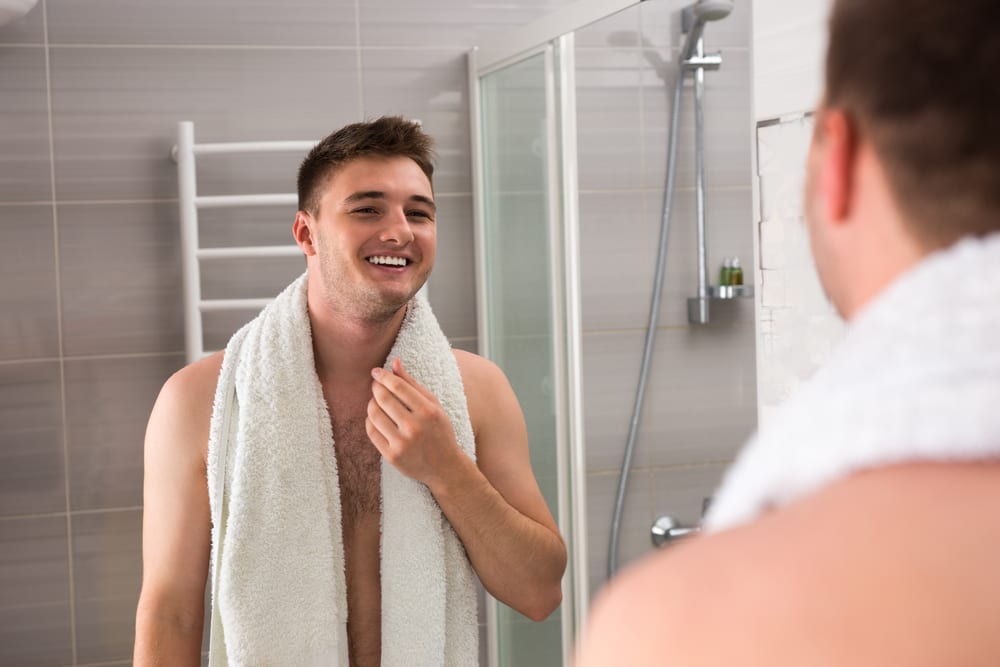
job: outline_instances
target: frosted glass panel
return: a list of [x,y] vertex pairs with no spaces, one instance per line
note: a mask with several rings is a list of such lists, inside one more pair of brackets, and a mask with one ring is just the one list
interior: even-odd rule
[[[482,116],[484,175],[484,222],[486,249],[487,307],[489,312],[488,355],[505,371],[517,395],[527,422],[532,466],[552,514],[558,517],[557,453],[550,246],[547,184],[548,154],[545,53],[541,53],[482,78]],[[498,630],[500,665],[507,667],[530,665],[558,667],[563,661],[560,609],[543,623],[534,623],[504,605],[500,605]]]

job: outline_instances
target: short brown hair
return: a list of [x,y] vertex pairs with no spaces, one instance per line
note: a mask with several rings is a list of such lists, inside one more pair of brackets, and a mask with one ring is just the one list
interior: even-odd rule
[[933,247],[945,246],[966,235],[981,236],[1000,229],[1000,4],[997,0],[836,0],[830,20],[830,37],[826,63],[826,107],[843,109],[874,147],[885,168],[892,192],[917,239]]
[[310,151],[299,168],[297,186],[299,210],[315,215],[319,207],[319,191],[325,180],[341,166],[356,159],[364,157],[407,157],[416,162],[432,184],[433,172],[433,139],[423,132],[419,124],[398,116],[385,116],[372,121],[350,124],[324,138]]

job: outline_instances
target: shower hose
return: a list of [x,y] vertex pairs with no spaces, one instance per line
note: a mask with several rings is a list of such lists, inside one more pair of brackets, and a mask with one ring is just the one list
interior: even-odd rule
[[685,73],[683,65],[679,65],[674,87],[670,126],[665,192],[654,282],[640,373],[637,386],[633,410],[620,473],[611,527],[611,534],[608,555],[608,580],[614,575],[618,568],[617,557],[620,538],[621,521],[644,400],[657,328],[665,270],[671,214],[675,184],[676,158],[681,96]]

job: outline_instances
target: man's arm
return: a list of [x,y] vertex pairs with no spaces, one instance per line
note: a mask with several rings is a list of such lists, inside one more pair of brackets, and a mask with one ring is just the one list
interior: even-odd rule
[[206,451],[214,392],[221,360],[221,353],[182,369],[166,382],[152,410],[145,438],[143,537],[143,581],[136,617],[134,665],[200,665],[204,614],[204,595],[210,556],[210,515],[206,474]]
[[561,603],[561,579],[566,566],[566,548],[531,471],[526,427],[517,399],[501,370],[489,361],[470,354],[456,351],[476,438],[477,462],[473,462],[458,449],[450,423],[434,396],[408,375],[396,359],[393,373],[379,372],[373,385],[374,397],[369,407],[368,435],[384,456],[405,474],[426,484],[459,536],[482,583],[493,596],[534,620],[544,620]]

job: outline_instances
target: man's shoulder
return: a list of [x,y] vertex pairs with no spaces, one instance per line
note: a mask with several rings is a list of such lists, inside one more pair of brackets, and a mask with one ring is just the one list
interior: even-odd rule
[[[957,637],[976,622],[968,610],[999,605],[1000,579],[992,565],[1000,545],[1000,525],[988,508],[1000,505],[1000,464],[969,466],[940,464],[888,468],[851,476],[747,525],[692,540],[645,559],[614,582],[595,606],[592,643],[602,650],[631,643],[640,645],[632,665],[661,664],[655,661],[643,662],[645,655],[692,666],[715,664],[769,665],[796,664],[794,658],[824,655],[839,664],[942,664]],[[966,635],[963,640],[984,654],[997,658],[1000,646],[987,635]],[[925,656],[918,661],[910,660],[914,636],[920,636]],[[657,620],[643,630],[643,621],[622,623],[625,614],[632,618]]]
[[203,458],[207,455],[208,434],[214,402],[215,392],[224,352],[220,351],[186,366],[174,373],[164,384],[154,405],[147,430],[147,445],[156,442],[176,443],[189,442],[197,446]]
[[459,349],[452,350],[467,392],[489,387],[499,382],[507,384],[507,380],[502,370],[493,362],[477,354]]
[[165,383],[160,395],[176,401],[198,403],[202,402],[207,398],[211,404],[214,399],[215,391],[224,356],[224,351],[218,351],[197,361],[191,363],[176,371]]

